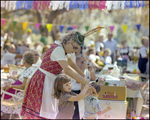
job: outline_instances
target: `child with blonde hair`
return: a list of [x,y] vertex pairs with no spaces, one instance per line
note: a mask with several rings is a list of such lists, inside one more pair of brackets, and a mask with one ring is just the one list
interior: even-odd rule
[[89,91],[91,87],[88,83],[86,83],[84,88],[83,89],[80,94],[77,94],[71,91],[72,86],[71,84],[71,80],[68,76],[64,75],[60,75],[56,77],[54,84],[54,97],[57,99],[59,99],[58,108],[59,112],[56,117],[56,119],[72,119],[74,111],[74,101],[78,101],[86,97],[89,93],[88,89]]

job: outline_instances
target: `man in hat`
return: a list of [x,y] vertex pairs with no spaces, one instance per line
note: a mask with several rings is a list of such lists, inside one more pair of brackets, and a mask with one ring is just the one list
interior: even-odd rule
[[27,34],[25,34],[22,39],[22,40],[25,44],[29,45],[29,48],[31,48],[33,39],[31,35],[32,34],[32,30],[28,28],[27,30]]

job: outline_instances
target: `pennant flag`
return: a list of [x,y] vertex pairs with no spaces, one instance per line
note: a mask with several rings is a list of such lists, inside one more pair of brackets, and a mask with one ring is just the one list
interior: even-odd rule
[[74,27],[72,28],[76,29],[79,27],[77,25],[73,25],[70,27]]
[[85,26],[86,31],[88,31],[89,27],[90,26]]
[[49,23],[46,24],[46,25],[48,32],[52,32],[51,31],[53,25]]
[[[99,34],[101,30],[98,30],[98,32]],[[102,26],[97,26],[97,28],[100,27]]]
[[35,23],[35,28],[38,30],[40,26],[40,23]]
[[4,26],[7,20],[5,19],[1,19],[1,23],[2,27]]
[[63,24],[62,26],[61,24],[59,27],[60,29],[61,34],[62,33],[64,28]]
[[136,26],[138,30],[139,32],[140,30],[141,24],[137,24]]
[[122,25],[122,28],[125,34],[126,34],[128,25]]
[[73,27],[69,27],[68,26],[67,31],[75,29]]
[[13,21],[13,28],[15,28],[17,22]]
[[114,28],[114,26],[110,26],[111,34],[113,32]]
[[28,24],[27,22],[23,22],[22,24],[23,30],[25,30]]

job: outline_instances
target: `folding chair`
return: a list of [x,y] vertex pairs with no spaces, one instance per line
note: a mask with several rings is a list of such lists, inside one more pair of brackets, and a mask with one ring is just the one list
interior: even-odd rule
[[[20,97],[16,95],[17,91],[20,91],[24,93],[24,90],[14,88],[12,88],[16,90],[15,93],[16,94],[13,94],[3,90],[1,90],[1,94],[3,94],[1,100],[1,105],[6,106],[11,108],[11,112],[9,120],[10,119],[11,119],[13,111],[16,107],[17,111],[17,115],[18,114],[20,119],[22,119],[20,115],[19,107],[21,107],[22,106],[22,101],[23,97]],[[12,96],[13,101],[8,100],[4,100],[4,95],[6,94]],[[21,102],[17,101],[16,98],[18,98]]]

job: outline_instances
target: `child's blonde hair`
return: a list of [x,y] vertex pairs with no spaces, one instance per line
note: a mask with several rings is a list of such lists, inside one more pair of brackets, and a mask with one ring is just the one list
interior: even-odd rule
[[61,95],[61,93],[65,92],[64,91],[63,88],[63,84],[70,82],[71,80],[68,76],[64,75],[60,75],[56,77],[54,84],[54,96],[53,94],[54,98],[59,99]]

